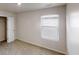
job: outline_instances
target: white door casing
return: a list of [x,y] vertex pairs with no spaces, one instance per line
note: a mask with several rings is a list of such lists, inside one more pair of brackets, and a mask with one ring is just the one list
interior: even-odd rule
[[14,41],[14,17],[8,17],[7,20],[7,42],[9,43],[13,41]]

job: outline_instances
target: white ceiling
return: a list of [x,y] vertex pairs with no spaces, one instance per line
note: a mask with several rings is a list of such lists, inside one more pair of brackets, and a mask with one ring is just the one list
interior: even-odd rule
[[60,5],[64,5],[64,3],[23,3],[19,6],[18,7],[17,3],[0,3],[0,11],[5,11],[17,13],[21,12],[34,10],[41,9],[45,8],[52,7]]

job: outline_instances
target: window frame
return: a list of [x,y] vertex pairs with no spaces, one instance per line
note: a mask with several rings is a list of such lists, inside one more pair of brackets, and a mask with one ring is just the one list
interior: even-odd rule
[[[42,24],[40,24],[41,30],[41,36],[43,39],[47,39],[49,38],[43,38],[42,35],[42,28],[45,27],[53,27],[51,28],[56,27],[57,31],[58,32],[56,36],[56,40],[54,38],[50,39],[50,37],[49,40],[55,40],[56,41],[59,40],[59,15],[57,14],[58,15],[52,14],[54,15],[47,15],[41,16],[41,20],[42,20],[44,19],[42,18],[48,17],[50,20],[50,17],[55,17],[51,19],[53,19],[56,18],[57,20],[58,25],[56,26],[42,26]],[[41,22],[42,22],[43,21],[41,21]]]

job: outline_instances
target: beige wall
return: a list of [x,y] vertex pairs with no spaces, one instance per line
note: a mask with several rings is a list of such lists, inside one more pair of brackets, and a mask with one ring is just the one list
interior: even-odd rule
[[[16,30],[17,28],[16,33],[17,31],[16,36],[16,38],[23,41],[37,45],[43,47],[53,50],[58,51],[62,53],[66,53],[66,30],[65,29],[66,25],[65,24],[66,22],[65,15],[66,17],[65,13],[66,15],[65,11],[66,13],[65,6],[59,6],[57,7],[56,7],[45,9],[33,11],[26,12],[17,14],[16,25]],[[51,14],[59,14],[60,17],[59,22],[59,41],[56,41],[44,39],[41,38],[40,29],[40,17],[43,15],[50,15]]]
[[67,4],[67,12],[66,10],[67,14],[67,42],[68,54],[79,54],[79,4]]

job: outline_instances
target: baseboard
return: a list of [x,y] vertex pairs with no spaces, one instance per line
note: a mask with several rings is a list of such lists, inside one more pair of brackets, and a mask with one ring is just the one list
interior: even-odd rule
[[17,39],[13,39],[15,40],[9,41],[7,39],[7,43],[11,43],[15,41]]
[[7,42],[7,40],[2,40],[4,41],[0,41],[0,43],[5,42]]
[[37,45],[33,43],[24,41],[25,40],[15,39],[26,43],[33,45],[44,48],[49,50],[54,51],[63,55],[64,55],[68,54],[62,51],[59,51],[55,49],[49,49],[49,48],[38,45]]

